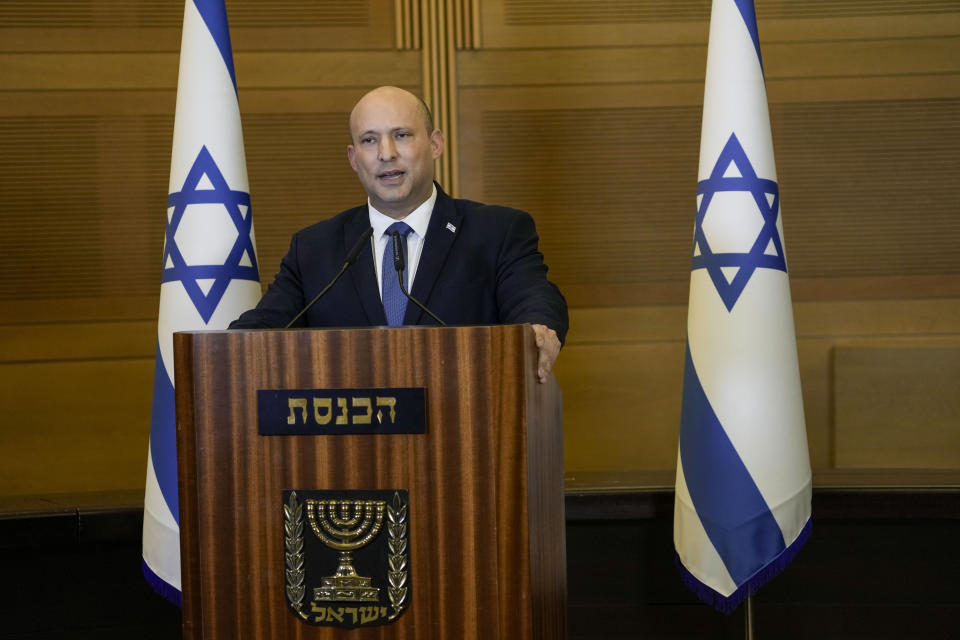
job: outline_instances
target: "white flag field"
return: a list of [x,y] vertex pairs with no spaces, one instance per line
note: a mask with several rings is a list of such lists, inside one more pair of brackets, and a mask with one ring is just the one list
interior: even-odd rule
[[163,596],[181,605],[180,549],[172,334],[178,331],[225,329],[230,322],[259,301],[260,291],[248,182],[231,45],[224,0],[187,0],[185,4],[163,254],[152,418],[148,454],[143,527],[143,572],[149,583]]
[[727,614],[785,567],[811,534],[811,478],[778,186],[757,24],[752,0],[714,0],[711,16],[701,138],[694,240],[692,247],[688,323],[674,517],[674,544],[684,582],[703,600]]

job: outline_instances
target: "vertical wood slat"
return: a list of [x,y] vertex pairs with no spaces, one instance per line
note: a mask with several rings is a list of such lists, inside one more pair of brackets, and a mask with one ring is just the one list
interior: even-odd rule
[[[536,404],[560,401],[555,381],[542,385],[531,382],[536,352],[530,328],[511,326],[436,329],[303,331],[299,332],[212,332],[176,335],[179,451],[199,458],[180,462],[184,534],[185,637],[316,638],[344,637],[344,631],[302,624],[285,603],[283,570],[282,489],[408,489],[410,493],[411,605],[393,625],[350,631],[351,638],[487,638],[514,639],[563,637],[561,600],[565,584],[563,556],[562,445],[558,406],[546,412]],[[262,437],[256,434],[256,390],[262,388],[337,388],[422,386],[427,388],[427,435]],[[528,468],[527,460],[536,460],[539,468]]]
[[464,48],[465,36],[464,31],[463,0],[453,0],[452,6],[454,30],[454,46],[456,49],[460,49]]
[[470,27],[471,35],[471,48],[478,49],[481,47],[481,42],[480,25],[481,21],[479,0],[469,0],[470,5],[471,23]]
[[395,13],[396,49],[401,50],[416,50],[421,48],[420,35],[421,31],[420,18],[420,0],[395,0]]
[[422,13],[419,0],[408,0],[411,12],[412,39],[411,44],[411,49],[420,49],[423,45]]
[[458,50],[471,50],[479,48],[479,9],[477,0],[453,0],[453,7],[456,38],[453,47]]
[[408,37],[406,31],[406,25],[407,23],[405,14],[406,4],[403,0],[394,0],[395,20],[395,43],[396,48],[402,50],[407,48]]
[[459,179],[456,154],[452,153],[458,141],[458,122],[455,93],[457,80],[456,61],[457,31],[455,2],[460,0],[420,0],[423,33],[421,57],[422,61],[423,97],[434,113],[437,126],[444,131],[447,152],[442,155],[437,164],[437,179],[451,195],[457,196],[459,192]]
[[458,196],[460,195],[459,174],[459,169],[457,165],[457,154],[452,151],[459,145],[459,119],[456,62],[456,47],[450,36],[454,29],[452,8],[447,10],[446,37],[446,45],[444,49],[444,55],[447,63],[445,89],[447,112],[448,112],[447,129],[450,142],[450,151],[445,153],[447,170],[446,178],[452,192]]

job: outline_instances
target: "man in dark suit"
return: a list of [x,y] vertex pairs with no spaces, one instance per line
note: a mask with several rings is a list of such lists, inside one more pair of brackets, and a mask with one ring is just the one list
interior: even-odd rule
[[392,259],[394,240],[404,245],[409,292],[447,324],[532,323],[539,351],[538,377],[542,383],[555,362],[568,327],[567,304],[555,285],[548,280],[533,221],[527,212],[448,197],[433,180],[435,160],[443,153],[444,140],[425,104],[413,94],[395,87],[381,87],[366,94],[354,108],[349,119],[353,144],[348,146],[348,159],[368,194],[368,203],[313,225],[295,234],[278,274],[255,309],[246,312],[230,325],[230,329],[284,327],[340,270],[347,253],[369,227],[374,228],[369,249],[365,247],[346,276],[300,319],[295,326],[325,327],[436,324],[434,320],[402,295]]

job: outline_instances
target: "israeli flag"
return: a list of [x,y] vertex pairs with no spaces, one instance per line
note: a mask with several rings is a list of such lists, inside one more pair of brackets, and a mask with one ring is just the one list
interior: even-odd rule
[[232,54],[224,0],[187,0],[184,17],[162,267],[152,421],[148,455],[143,528],[143,572],[155,590],[177,604],[181,604],[181,581],[172,333],[179,331],[225,329],[230,322],[258,302],[261,293],[257,265],[251,207]]
[[694,234],[675,506],[674,540],[683,578],[697,595],[723,612],[730,612],[791,561],[809,535],[811,524],[811,478],[779,196],[756,19],[752,0],[714,0],[710,27]]

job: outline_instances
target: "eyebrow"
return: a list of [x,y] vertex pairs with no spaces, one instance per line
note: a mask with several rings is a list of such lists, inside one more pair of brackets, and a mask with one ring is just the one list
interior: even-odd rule
[[[399,125],[389,129],[388,133],[394,133],[398,131],[403,130],[411,131],[415,129],[415,127],[408,125]],[[369,129],[357,134],[361,138],[367,135],[379,135],[378,131],[373,129]]]

